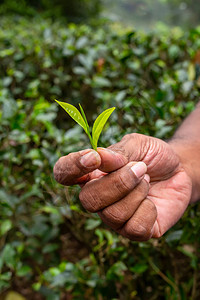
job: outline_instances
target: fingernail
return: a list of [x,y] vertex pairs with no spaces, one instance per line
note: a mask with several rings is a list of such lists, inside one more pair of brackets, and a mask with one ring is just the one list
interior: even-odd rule
[[143,162],[139,162],[137,163],[131,167],[131,169],[138,179],[142,179],[140,178],[143,177],[147,171],[147,167],[145,163]]
[[97,152],[95,151],[90,151],[90,152],[86,154],[81,157],[80,162],[84,167],[92,167],[100,164],[100,158]]
[[149,183],[150,183],[150,176],[147,174],[145,174],[144,179],[145,180]]

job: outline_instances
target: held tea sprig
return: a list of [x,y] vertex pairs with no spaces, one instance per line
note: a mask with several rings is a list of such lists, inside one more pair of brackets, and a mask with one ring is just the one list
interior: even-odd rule
[[90,128],[87,121],[85,114],[81,105],[79,104],[80,109],[81,113],[76,107],[68,103],[62,102],[55,100],[77,123],[82,127],[88,136],[90,140],[90,142],[94,150],[97,150],[97,146],[100,135],[108,119],[112,113],[115,109],[115,107],[107,109],[98,116],[93,125],[92,131],[92,135],[90,132]]

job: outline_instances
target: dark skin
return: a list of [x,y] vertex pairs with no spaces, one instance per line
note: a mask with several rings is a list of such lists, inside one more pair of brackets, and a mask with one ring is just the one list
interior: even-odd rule
[[54,168],[54,175],[56,180],[63,185],[67,185],[80,184],[82,188],[79,198],[83,206],[90,212],[97,212],[103,221],[111,228],[120,234],[132,240],[141,241],[146,241],[152,237],[159,238],[180,219],[190,203],[200,200],[200,106],[197,106],[196,110],[186,119],[177,131],[172,139],[167,143],[159,139],[139,134],[133,134],[127,135],[118,143],[107,148],[98,148],[97,152],[91,149],[84,150],[76,153],[72,153],[59,159]]

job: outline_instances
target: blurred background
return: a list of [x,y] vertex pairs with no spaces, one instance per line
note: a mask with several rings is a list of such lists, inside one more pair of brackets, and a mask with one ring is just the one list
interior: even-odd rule
[[109,0],[103,2],[103,11],[105,15],[114,20],[116,20],[128,25],[134,26],[138,29],[142,29],[146,31],[149,31],[160,25],[160,23],[164,23],[166,25],[171,27],[176,26],[180,26],[185,29],[193,27],[199,25],[199,18],[200,14],[198,2],[193,0],[184,1],[178,0],[153,0],[155,1],[145,0],[138,1],[130,0]]
[[80,127],[55,103],[54,99],[69,102],[76,106],[79,102],[83,106],[90,123],[106,108],[116,106],[116,110],[110,118],[100,139],[100,145],[106,147],[120,140],[125,134],[135,132],[154,136],[165,140],[171,137],[183,118],[192,111],[199,100],[200,76],[200,4],[193,0],[182,1],[176,0],[114,0],[75,0],[71,1],[55,0],[30,1],[26,0],[0,0],[0,300],[38,300],[42,299],[53,300],[89,299],[100,300],[148,299],[195,300],[200,299],[200,254],[199,249],[200,213],[198,204],[190,207],[180,221],[160,239],[147,242],[132,242],[116,234],[104,225],[96,214],[90,214],[81,207],[78,199],[79,187],[63,187],[55,182],[52,171],[54,164],[60,156],[89,147],[87,138]]

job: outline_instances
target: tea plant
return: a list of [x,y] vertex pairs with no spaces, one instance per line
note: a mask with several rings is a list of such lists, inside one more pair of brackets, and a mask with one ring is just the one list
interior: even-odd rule
[[62,102],[55,100],[77,123],[82,127],[88,136],[91,144],[94,150],[97,150],[97,144],[101,133],[108,119],[112,113],[115,109],[115,107],[107,109],[98,116],[93,125],[92,131],[92,135],[91,136],[90,129],[90,128],[88,124],[86,116],[82,107],[80,103],[79,105],[81,113],[79,111],[76,107],[68,103]]
[[[79,98],[82,105],[91,109],[87,113],[87,118],[96,112],[96,107],[113,107],[117,103],[118,110],[113,116],[112,122],[101,140],[105,146],[116,143],[126,134],[136,132],[165,139],[170,138],[178,124],[194,107],[199,98],[199,87],[188,76],[188,65],[199,48],[200,28],[195,29],[180,36],[180,30],[163,34],[143,34],[133,31],[124,31],[118,34],[106,25],[93,29],[89,26],[72,24],[68,26],[48,20],[28,19],[9,18],[2,15],[0,19],[0,202],[0,299],[8,290],[18,292],[28,299],[38,299],[55,300],[67,298],[76,300],[83,299],[132,299],[136,300],[171,299],[200,299],[200,274],[199,270],[200,256],[199,248],[200,242],[200,206],[190,207],[183,218],[161,239],[143,243],[131,242],[107,229],[95,214],[91,215],[83,211],[78,198],[79,186],[62,189],[53,179],[52,170],[57,160],[62,156],[87,147],[80,126],[74,126],[71,117],[64,125],[62,111],[57,112],[58,104],[45,100],[70,99],[74,105]],[[61,121],[56,128],[57,120]]]

